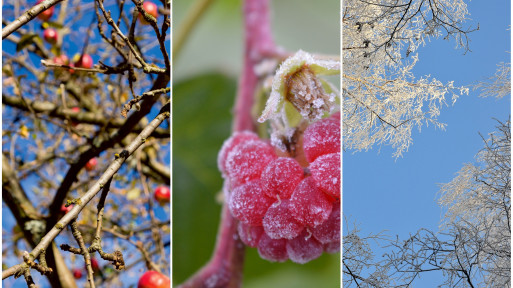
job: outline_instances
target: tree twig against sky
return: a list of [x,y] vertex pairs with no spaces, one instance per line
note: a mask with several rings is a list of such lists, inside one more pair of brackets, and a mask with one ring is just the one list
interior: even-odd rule
[[[443,129],[445,124],[438,122],[441,108],[454,102],[461,95],[469,93],[468,88],[456,86],[452,81],[444,83],[436,79],[436,69],[431,75],[419,77],[414,74],[416,63],[422,58],[418,50],[432,39],[439,38],[455,41],[457,47],[464,52],[470,51],[468,33],[478,29],[465,24],[468,13],[466,4],[461,0],[433,1],[382,1],[351,0],[345,1],[342,12],[343,38],[343,51],[344,143],[346,151],[358,151],[370,149],[376,145],[391,145],[395,150],[394,157],[402,156],[412,141],[412,130],[430,124]],[[345,224],[343,263],[344,285],[350,287],[412,287],[422,275],[437,271],[441,277],[440,284],[445,287],[510,287],[510,189],[510,120],[497,126],[497,131],[484,138],[485,148],[476,155],[477,164],[466,164],[453,181],[442,186],[439,201],[444,213],[439,231],[422,228],[405,239],[389,236],[390,231],[363,236],[357,225]],[[501,62],[495,76],[474,86],[486,97],[490,96],[500,98],[510,95],[510,66]],[[374,246],[387,253],[377,256]]]
[[495,75],[477,83],[474,87],[475,90],[479,90],[481,92],[480,97],[494,97],[498,99],[511,95],[511,63],[499,63]]
[[413,128],[431,124],[442,129],[444,125],[437,120],[442,107],[447,105],[447,97],[451,97],[451,102],[455,101],[459,95],[468,93],[468,89],[456,86],[453,82],[443,83],[428,75],[419,77],[412,74],[419,57],[416,50],[432,38],[454,39],[457,45],[467,51],[469,47],[468,33],[474,30],[463,25],[468,13],[466,5],[462,0],[440,1],[411,0],[407,1],[391,0],[387,1],[363,0],[344,1],[342,12],[344,74],[343,72],[344,122],[344,144],[347,149],[360,151],[370,149],[375,144],[387,144],[396,149],[394,156],[401,156],[408,148],[411,143],[411,133]]
[[510,285],[511,268],[510,266],[511,256],[510,252],[511,220],[511,130],[510,120],[503,123],[499,121],[496,132],[490,133],[488,139],[482,137],[485,146],[476,156],[477,164],[468,163],[459,171],[457,177],[450,182],[442,186],[439,204],[446,209],[444,220],[441,227],[448,227],[459,232],[459,240],[471,236],[472,242],[467,243],[473,250],[478,258],[477,269],[482,271],[483,277],[481,285],[489,287],[506,287]]
[[[439,203],[445,210],[439,232],[423,228],[412,234],[406,239],[392,239],[384,233],[362,236],[356,225],[345,225],[343,268],[345,285],[353,287],[410,287],[415,280],[421,278],[423,274],[437,272],[442,273],[442,279],[437,285],[441,284],[445,287],[511,287],[511,246],[510,242],[511,230],[511,157],[510,152],[511,142],[510,121],[498,122],[497,131],[490,133],[488,140],[483,138],[485,146],[476,156],[477,163],[465,165],[454,179],[441,187]],[[385,248],[388,252],[383,255],[375,255],[370,247],[373,243]]]

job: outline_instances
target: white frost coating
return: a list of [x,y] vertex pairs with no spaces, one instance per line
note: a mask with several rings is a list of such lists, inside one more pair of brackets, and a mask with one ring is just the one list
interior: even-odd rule
[[[314,59],[309,53],[299,50],[295,55],[285,60],[280,66],[273,79],[272,90],[267,102],[264,110],[261,116],[258,120],[261,123],[269,119],[277,118],[282,114],[283,102],[285,100],[286,84],[286,76],[292,74],[307,65],[311,71],[317,75],[332,75],[340,73],[340,62],[336,61]],[[312,86],[317,86],[314,82]]]
[[262,76],[270,74],[275,70],[278,64],[278,61],[275,59],[266,59],[268,60],[264,60],[260,63],[254,66],[254,71],[257,76]]
[[281,130],[276,130],[271,133],[270,137],[271,137],[270,141],[272,146],[279,149],[284,152],[288,149],[287,148],[284,143],[284,140],[289,142],[292,141],[292,138],[295,132],[295,130],[296,129],[288,127],[290,128],[285,128]]
[[285,152],[287,148],[286,147],[281,137],[280,138],[281,134],[274,132],[271,135],[271,140],[270,138],[271,144],[272,146],[279,149],[283,152]]
[[318,108],[323,107],[321,106],[325,103],[321,100],[323,99],[315,99],[313,102],[313,106],[314,108]]
[[[344,133],[344,148],[355,152],[370,150],[373,146],[390,145],[395,149],[394,156],[398,157],[407,151],[412,142],[412,131],[428,125],[443,129],[445,125],[438,120],[442,108],[451,104],[461,95],[469,94],[468,86],[457,87],[452,80],[444,83],[428,75],[419,77],[416,73],[415,65],[419,59],[417,53],[419,49],[432,39],[442,36],[456,39],[456,43],[466,46],[466,31],[460,30],[468,16],[467,5],[464,0],[430,1],[434,5],[425,5],[426,1],[409,1],[408,8],[404,11],[402,5],[373,5],[369,2],[381,3],[382,1],[345,0],[344,7],[342,58],[344,62],[344,72],[342,76],[342,91],[344,99],[344,110],[351,113],[343,113]],[[431,7],[441,10],[433,13],[446,19],[434,21],[420,15],[432,15]],[[432,73],[438,73],[435,68]]]

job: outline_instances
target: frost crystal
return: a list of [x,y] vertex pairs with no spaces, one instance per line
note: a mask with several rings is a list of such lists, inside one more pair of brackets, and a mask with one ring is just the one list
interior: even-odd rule
[[329,112],[336,100],[331,91],[332,87],[317,77],[319,75],[332,75],[340,73],[340,62],[329,60],[321,60],[313,58],[310,54],[300,50],[294,56],[290,57],[283,62],[274,76],[272,86],[272,90],[263,112],[258,121],[263,122],[269,119],[278,118],[285,115],[284,107],[285,101],[291,103],[300,113],[305,118],[312,120],[321,118],[324,112]]

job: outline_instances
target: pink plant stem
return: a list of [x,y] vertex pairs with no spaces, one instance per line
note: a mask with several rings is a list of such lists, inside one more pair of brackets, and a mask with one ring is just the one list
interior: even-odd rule
[[[251,114],[258,78],[254,71],[254,66],[267,56],[276,54],[277,49],[272,38],[269,14],[269,0],[244,0],[245,48],[243,69],[239,84],[234,114],[233,131],[239,131],[248,130],[255,131],[255,123]],[[218,231],[216,247],[211,260],[200,270],[179,287],[183,288],[216,287],[236,288],[241,286],[245,247],[239,238],[237,231],[238,221],[231,214],[225,201],[223,206],[220,226]]]
[[255,130],[255,123],[251,114],[256,86],[257,86],[258,78],[254,71],[254,67],[266,56],[270,55],[274,55],[277,50],[276,46],[272,37],[269,14],[269,0],[247,0],[244,2],[245,38],[245,48],[243,68],[243,72],[239,84],[235,108],[233,127],[233,131]]

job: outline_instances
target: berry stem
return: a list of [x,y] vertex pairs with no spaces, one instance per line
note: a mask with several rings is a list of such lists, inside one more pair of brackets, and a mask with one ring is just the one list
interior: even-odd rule
[[[278,55],[278,51],[272,37],[269,13],[269,0],[245,0],[243,10],[244,14],[245,46],[243,69],[239,83],[235,106],[233,125],[233,131],[256,130],[255,123],[251,111],[253,105],[258,79],[253,67],[266,57]],[[237,229],[238,221],[231,214],[225,201],[223,205],[220,227],[218,231],[216,247],[212,257],[208,263],[194,275],[178,287],[183,288],[205,287],[206,283],[213,284],[212,281],[218,281],[211,287],[225,287],[234,288],[241,287],[245,247],[238,235]]]
[[214,287],[219,287],[236,288],[241,287],[242,281],[242,275],[245,247],[239,238],[237,231],[238,222],[231,214],[226,204],[223,205],[221,223],[219,230],[215,251],[211,259],[203,268],[177,288],[187,288],[206,287],[206,283],[211,283],[216,280]]
[[254,66],[260,62],[264,57],[277,54],[277,49],[272,36],[269,14],[269,0],[245,0],[243,9],[244,15],[245,39],[245,47],[243,69],[238,88],[238,92],[236,100],[233,127],[234,132],[246,130],[255,131],[255,125],[251,113],[251,109],[253,105],[255,91],[258,79],[254,71]]

